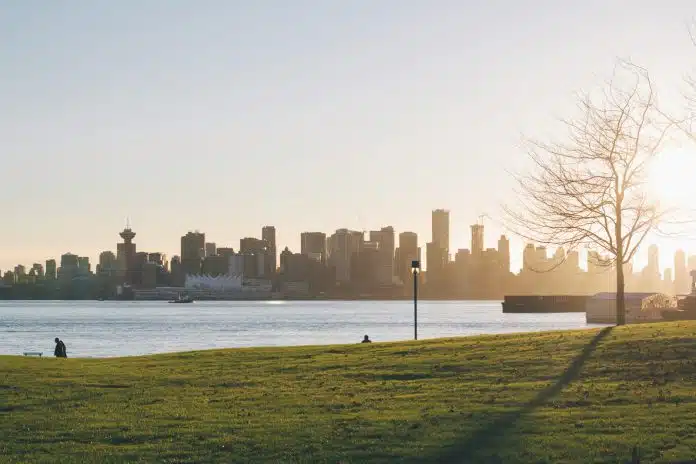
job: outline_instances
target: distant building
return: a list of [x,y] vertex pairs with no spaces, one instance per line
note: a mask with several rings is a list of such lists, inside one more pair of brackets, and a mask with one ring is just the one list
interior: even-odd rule
[[214,276],[227,275],[229,271],[229,256],[222,256],[212,255],[206,257],[203,261],[201,274],[216,277]]
[[219,292],[226,291],[242,290],[243,281],[242,277],[237,275],[222,275],[218,276],[198,275],[187,275],[184,287],[187,289],[206,290]]
[[221,256],[230,256],[235,255],[235,252],[233,248],[226,247],[222,247],[217,249],[217,254]]
[[393,284],[394,280],[394,263],[395,241],[395,234],[392,226],[382,227],[379,231],[370,231],[370,241],[378,244],[378,259],[376,265],[376,279],[378,284],[382,286],[388,286]]
[[471,226],[471,253],[474,259],[480,259],[483,253],[484,247],[484,226],[481,224],[475,224]]
[[179,256],[176,255],[172,257],[170,265],[171,281],[172,285],[177,286],[183,286],[185,282],[185,277],[186,275],[182,265],[181,260]]
[[78,270],[79,274],[83,275],[87,275],[91,274],[91,265],[88,257],[79,257],[78,260]]
[[60,268],[58,274],[59,279],[64,280],[70,280],[78,275],[79,264],[78,261],[78,256],[71,253],[66,253],[61,256]]
[[336,281],[340,283],[348,283],[351,279],[351,263],[354,253],[361,251],[364,241],[364,233],[360,231],[354,231],[346,229],[339,229],[329,237],[327,245],[329,257],[329,265],[335,268],[336,276]]
[[350,280],[356,289],[364,291],[374,290],[377,286],[383,285],[381,272],[382,270],[382,255],[379,242],[370,240],[365,242],[359,251],[354,252],[351,258],[350,275]]
[[445,276],[445,271],[448,261],[447,250],[440,246],[440,242],[430,242],[426,244],[426,256],[427,264],[426,262],[428,284],[442,283]]
[[180,257],[183,273],[187,275],[197,275],[201,273],[202,261],[205,254],[205,234],[197,231],[195,232],[189,232],[185,235],[181,237],[181,253]]
[[214,256],[217,254],[217,248],[215,243],[211,242],[207,242],[204,246],[204,253],[205,257]]
[[501,235],[498,241],[498,251],[500,263],[502,269],[505,274],[510,273],[510,265],[511,267],[510,258],[510,244],[509,240],[505,235]]
[[450,225],[450,214],[448,210],[440,209],[432,211],[432,247],[438,247],[444,250],[445,256],[448,256],[450,243],[449,229]]
[[153,263],[159,266],[165,270],[168,270],[169,266],[166,254],[157,252],[153,252],[148,254],[148,262]]
[[399,234],[399,246],[395,251],[395,272],[399,279],[404,283],[412,280],[411,273],[412,273],[411,264],[414,260],[421,261],[421,250],[418,246],[418,237],[416,233],[407,231]]
[[322,263],[327,263],[327,238],[325,233],[319,232],[301,232],[301,254],[305,255]]
[[274,226],[264,226],[262,229],[262,239],[266,244],[266,255],[264,265],[264,276],[268,278],[272,277],[275,273],[277,269],[277,257],[276,230]]
[[126,227],[119,235],[123,240],[123,242],[117,244],[117,258],[119,275],[122,275],[124,283],[132,284],[133,278],[132,274],[133,268],[133,262],[135,258],[136,250],[136,246],[133,242],[136,233],[131,230],[130,227]]
[[688,272],[686,253],[682,250],[676,250],[674,257],[674,292],[677,294],[686,294],[690,293],[690,288],[691,284]]
[[44,267],[39,263],[34,263],[31,268],[30,271],[30,275],[34,276],[38,278],[43,278],[44,276]]
[[46,279],[51,280],[55,280],[57,277],[57,264],[55,259],[50,259],[46,261]]
[[266,276],[270,276],[269,272],[272,266],[268,261],[271,257],[270,246],[266,240],[252,237],[240,238],[240,253],[243,257],[243,273],[245,277],[252,278],[260,278]]
[[116,256],[113,252],[109,251],[102,251],[99,256],[99,261],[97,267],[97,274],[103,275],[107,275],[111,276],[117,274],[119,268],[118,265],[118,261]]

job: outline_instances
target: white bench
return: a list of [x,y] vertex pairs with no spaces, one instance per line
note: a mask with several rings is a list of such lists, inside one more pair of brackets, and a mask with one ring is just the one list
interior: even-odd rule
[[43,352],[23,352],[24,356],[35,356],[42,357]]

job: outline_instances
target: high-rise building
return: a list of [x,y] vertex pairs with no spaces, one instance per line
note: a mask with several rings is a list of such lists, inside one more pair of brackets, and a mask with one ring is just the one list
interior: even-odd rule
[[153,252],[148,254],[148,258],[147,261],[161,267],[165,270],[168,270],[169,265],[166,254],[158,252]]
[[370,241],[378,243],[378,268],[376,271],[377,280],[380,285],[387,286],[393,284],[394,272],[395,233],[392,226],[382,227],[379,231],[370,231]]
[[61,255],[60,267],[59,272],[59,278],[63,280],[70,280],[78,274],[79,263],[78,262],[78,256],[71,253],[68,253]]
[[685,252],[682,250],[676,250],[674,257],[674,290],[676,294],[686,294],[690,292],[690,279],[687,267],[686,256]]
[[171,271],[171,281],[174,286],[183,286],[185,282],[185,274],[182,266],[180,256],[174,255],[171,260],[170,267]]
[[498,241],[498,251],[500,263],[502,268],[503,272],[508,273],[510,272],[510,244],[509,240],[505,235],[501,235]]
[[53,280],[57,279],[57,264],[55,259],[50,259],[48,260],[47,260],[45,265],[46,271],[46,279]]
[[433,211],[432,212],[432,243],[446,251],[445,252],[446,257],[449,252],[450,241],[449,232],[450,223],[449,210],[438,209]]
[[537,258],[535,247],[533,243],[527,243],[523,251],[523,271],[539,271],[538,267]]
[[480,258],[483,252],[484,248],[484,226],[481,224],[475,224],[471,226],[471,251],[472,255],[475,259]]
[[350,278],[351,282],[355,287],[363,289],[371,289],[384,284],[382,280],[384,276],[379,276],[383,272],[381,251],[379,242],[370,240],[363,242],[362,246],[359,252],[354,252],[351,259],[350,268]]
[[215,256],[217,253],[217,248],[215,243],[213,242],[206,242],[204,246],[204,257]]
[[277,258],[276,230],[274,226],[264,226],[262,229],[262,240],[266,242],[267,247],[266,256],[264,261],[265,265],[265,274],[268,278],[274,275],[277,269]]
[[327,259],[327,243],[326,234],[321,232],[301,232],[301,254],[302,254],[322,263],[326,263]]
[[243,275],[248,278],[259,278],[263,277],[270,278],[272,265],[269,263],[271,255],[269,249],[270,246],[266,240],[253,237],[245,237],[240,240],[240,255],[242,255],[243,271]]
[[360,231],[354,231],[346,229],[338,229],[334,234],[329,237],[327,245],[328,251],[328,263],[335,268],[337,281],[343,283],[350,281],[351,273],[350,271],[353,254],[360,251],[364,242],[364,233]]
[[205,234],[197,231],[193,232],[189,232],[185,235],[181,237],[181,253],[180,257],[181,263],[181,267],[183,275],[199,275],[201,272],[202,261],[204,257],[205,249]]
[[97,273],[101,275],[115,275],[118,270],[118,261],[116,255],[111,251],[104,251],[100,253],[97,268]]
[[217,249],[217,253],[218,255],[227,257],[232,256],[236,254],[233,248],[229,247],[221,247]]
[[78,257],[78,272],[82,275],[86,275],[91,274],[91,266],[90,261],[88,257]]
[[395,262],[396,264],[396,274],[400,279],[404,283],[412,279],[411,275],[412,271],[411,266],[412,261],[416,260],[420,261],[421,257],[420,249],[418,246],[418,237],[416,233],[407,231],[399,234],[399,246],[396,252]]
[[34,276],[39,278],[43,278],[44,276],[44,266],[39,263],[34,263],[30,271],[30,274]]
[[430,242],[426,244],[426,267],[428,284],[437,282],[441,282],[444,277],[444,273],[448,260],[448,258],[446,250],[440,246],[440,243],[434,242]]
[[136,251],[136,244],[132,242],[136,234],[128,225],[119,235],[123,240],[123,242],[117,244],[117,258],[119,275],[123,277],[123,283],[132,284],[133,280],[133,268]]
[[246,254],[255,253],[262,254],[266,252],[267,246],[264,240],[253,237],[245,237],[240,240],[240,254]]

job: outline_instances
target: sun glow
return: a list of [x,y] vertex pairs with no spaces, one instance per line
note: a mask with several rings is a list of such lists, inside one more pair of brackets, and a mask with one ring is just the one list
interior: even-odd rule
[[696,151],[678,150],[671,150],[657,155],[651,162],[648,168],[648,194],[663,206],[669,208],[689,208],[696,200]]

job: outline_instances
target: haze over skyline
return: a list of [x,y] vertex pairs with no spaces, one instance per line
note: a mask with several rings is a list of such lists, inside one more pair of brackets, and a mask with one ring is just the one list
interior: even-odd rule
[[[430,240],[430,211],[439,207],[451,210],[450,249],[469,248],[469,227],[481,213],[500,219],[500,205],[511,193],[507,170],[523,165],[526,159],[520,145],[521,133],[535,138],[559,133],[556,118],[572,111],[575,91],[595,87],[611,74],[615,56],[628,57],[651,71],[663,101],[673,105],[689,60],[696,55],[685,25],[696,13],[692,2],[677,0],[659,2],[618,0],[563,3],[541,0],[519,3],[499,0],[482,2],[393,0],[332,3],[315,0],[246,2],[155,0],[140,2],[9,0],[0,12],[0,182],[9,201],[3,202],[4,223],[0,230],[0,269],[56,258],[68,251],[94,259],[101,250],[112,250],[129,216],[139,249],[178,254],[180,236],[196,228],[220,245],[238,246],[240,237],[259,236],[262,225],[276,226],[278,246],[298,250],[301,231],[333,232],[336,228],[375,229],[388,225],[418,233],[421,246]],[[660,245],[662,267],[670,267],[675,248],[696,252],[695,240],[669,241],[652,237],[646,242]],[[486,246],[491,246],[504,229],[497,223],[486,219]],[[512,269],[520,268],[523,242],[511,236]],[[646,247],[637,256],[636,267],[646,263]]]

